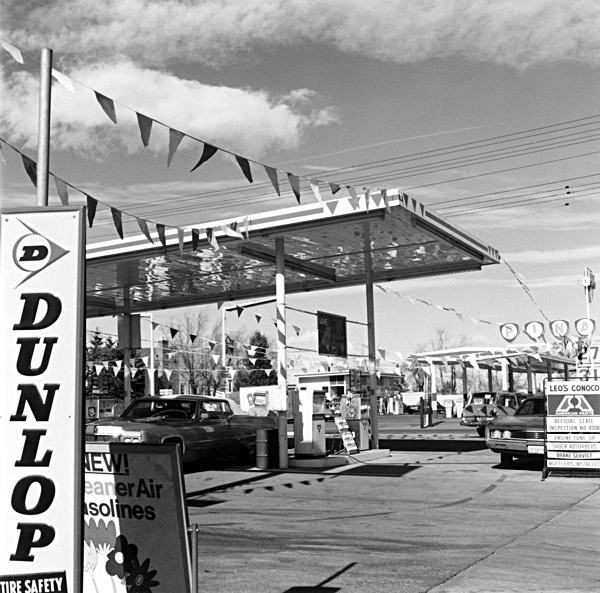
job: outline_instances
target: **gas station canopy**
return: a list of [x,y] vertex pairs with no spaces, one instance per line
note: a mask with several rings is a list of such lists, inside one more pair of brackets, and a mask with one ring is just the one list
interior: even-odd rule
[[418,366],[462,366],[468,368],[478,369],[501,370],[505,366],[513,372],[522,373],[531,372],[537,374],[548,374],[552,372],[562,373],[569,372],[574,369],[575,363],[574,359],[559,352],[553,345],[544,343],[515,345],[493,348],[466,347],[418,353],[412,355],[408,358]]
[[285,255],[285,289],[288,294],[365,284],[366,275],[372,271],[372,282],[382,282],[478,270],[485,265],[500,263],[498,251],[442,219],[423,205],[397,190],[388,190],[387,195],[371,194],[367,204],[362,195],[357,202],[347,198],[251,215],[235,225],[231,219],[178,228],[166,228],[163,243],[155,232],[151,243],[143,234],[87,246],[86,314],[88,318],[271,296],[275,295],[276,261],[275,240],[283,239]]

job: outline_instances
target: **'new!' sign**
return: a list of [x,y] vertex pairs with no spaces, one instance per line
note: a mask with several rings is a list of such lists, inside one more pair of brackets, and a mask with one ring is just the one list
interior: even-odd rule
[[83,338],[84,218],[82,208],[43,208],[2,214],[0,240],[0,303],[0,332],[3,355],[0,360],[0,373],[3,383],[0,405],[0,476],[0,507],[2,530],[0,541],[0,591],[37,591],[74,592],[80,589],[81,578],[82,443],[83,423],[82,404]]

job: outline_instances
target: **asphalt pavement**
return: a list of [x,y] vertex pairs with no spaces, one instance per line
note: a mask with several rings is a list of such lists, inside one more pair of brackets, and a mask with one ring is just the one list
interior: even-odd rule
[[554,473],[543,482],[540,460],[517,460],[511,469],[499,468],[499,456],[489,451],[474,429],[461,427],[457,419],[436,418],[431,427],[421,428],[418,416],[380,416],[380,449],[389,449],[389,455],[373,461],[355,461],[341,467],[276,470],[259,470],[255,467],[228,465],[208,467],[185,476],[190,523],[199,525],[198,560],[199,591],[226,593],[388,593],[497,593],[522,592],[568,593],[600,591],[600,474],[574,477]]

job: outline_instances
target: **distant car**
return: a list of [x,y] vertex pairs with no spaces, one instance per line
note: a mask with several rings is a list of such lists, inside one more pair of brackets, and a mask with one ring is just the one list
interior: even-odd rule
[[486,443],[487,447],[501,456],[500,461],[502,467],[510,467],[514,457],[520,457],[544,454],[544,416],[545,400],[544,396],[532,396],[526,398],[513,415],[495,419],[488,424],[486,430]]
[[462,415],[460,423],[462,425],[476,428],[479,436],[484,437],[486,425],[493,420],[499,417],[513,415],[520,404],[528,395],[510,392],[475,392],[468,396]]
[[99,420],[88,423],[85,430],[85,442],[123,442],[156,444],[169,443],[176,443],[180,445],[184,464],[188,463],[233,457],[242,458],[249,458],[255,455],[256,433],[259,428],[277,428],[277,417],[272,413],[266,416],[253,416],[235,413],[229,399],[189,395],[191,396],[156,396],[139,398],[126,408],[118,418]]

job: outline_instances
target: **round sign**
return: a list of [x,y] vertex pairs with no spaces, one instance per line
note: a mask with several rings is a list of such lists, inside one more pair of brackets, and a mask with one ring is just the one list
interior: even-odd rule
[[524,328],[524,332],[531,340],[537,341],[543,336],[544,332],[544,325],[540,322],[536,321],[532,321],[525,324]]
[[595,320],[587,318],[582,318],[575,321],[575,328],[577,332],[578,332],[580,336],[587,337],[591,335],[594,331],[595,327]]
[[500,332],[502,336],[506,341],[511,342],[515,340],[519,333],[519,326],[514,323],[506,323],[500,326]]
[[560,339],[564,337],[568,334],[569,329],[569,325],[568,321],[562,320],[555,320],[550,323],[550,330],[552,334],[555,338]]

